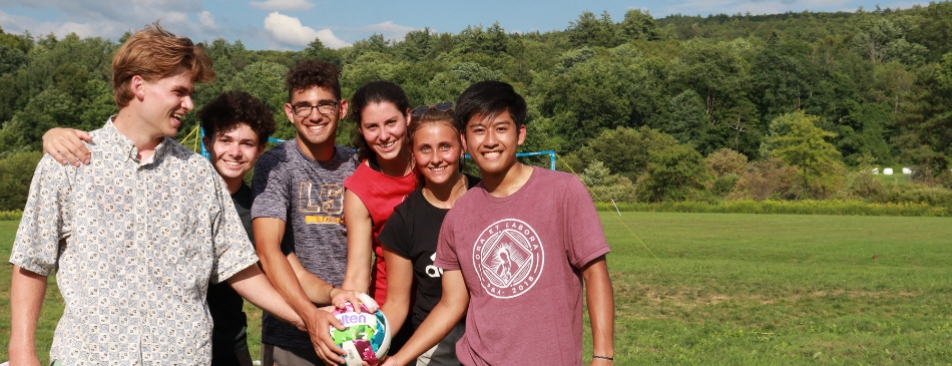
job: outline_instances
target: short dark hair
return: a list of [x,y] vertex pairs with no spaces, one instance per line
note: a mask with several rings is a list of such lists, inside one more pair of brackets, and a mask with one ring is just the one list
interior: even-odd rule
[[259,145],[264,145],[275,130],[275,122],[271,110],[256,98],[246,92],[232,91],[223,93],[207,104],[199,111],[198,115],[205,134],[213,139],[219,132],[228,131],[242,123],[249,125],[253,131],[257,134]]
[[456,103],[456,116],[458,125],[465,135],[467,125],[473,117],[480,115],[486,118],[491,118],[503,110],[507,110],[517,128],[524,125],[527,107],[524,98],[516,92],[510,84],[498,81],[484,81],[473,84],[460,95]]
[[307,90],[316,86],[330,90],[333,94],[335,99],[341,100],[341,88],[338,76],[340,73],[340,69],[332,63],[309,59],[301,62],[287,73],[286,86],[288,90],[288,100],[291,102],[294,91]]
[[[350,101],[350,106],[351,110],[350,119],[355,122],[359,128],[362,122],[362,112],[370,103],[390,103],[394,105],[396,109],[406,116],[409,108],[409,100],[406,94],[402,88],[396,84],[388,81],[374,81],[363,85],[355,92]],[[353,142],[354,148],[358,149],[358,159],[362,161],[369,158],[376,158],[375,153],[372,148],[368,145],[362,135],[358,132]]]

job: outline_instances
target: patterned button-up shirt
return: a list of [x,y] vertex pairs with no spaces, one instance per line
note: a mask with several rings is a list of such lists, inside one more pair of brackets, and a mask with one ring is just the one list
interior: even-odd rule
[[47,277],[54,268],[59,288],[65,301],[65,311],[56,328],[50,357],[67,365],[205,365],[210,363],[212,322],[205,301],[209,282],[217,283],[256,263],[257,258],[244,230],[223,181],[208,161],[167,137],[144,162],[137,159],[138,151],[133,142],[119,132],[110,119],[103,128],[90,133],[93,139],[87,146],[92,155],[91,164],[79,167],[60,165],[47,153],[37,167],[9,261],[27,270]]

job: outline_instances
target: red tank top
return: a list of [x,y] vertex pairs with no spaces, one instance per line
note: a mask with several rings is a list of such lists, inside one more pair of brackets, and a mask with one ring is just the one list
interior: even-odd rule
[[386,299],[386,270],[383,255],[382,245],[377,238],[394,209],[399,204],[417,187],[416,170],[403,177],[392,177],[370,168],[365,159],[353,174],[344,181],[344,187],[357,195],[367,208],[373,221],[373,236],[372,247],[375,254],[374,264],[371,271],[371,282],[368,292],[378,304],[384,304]]

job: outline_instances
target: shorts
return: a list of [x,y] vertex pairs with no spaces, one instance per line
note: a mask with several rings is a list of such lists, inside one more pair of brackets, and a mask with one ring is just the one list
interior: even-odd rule
[[261,356],[262,366],[323,366],[324,364],[313,348],[304,348],[284,347],[262,343]]
[[436,345],[417,358],[416,366],[450,366],[461,365],[456,355],[456,344],[462,337],[465,331],[465,327],[463,323],[458,323],[447,336]]

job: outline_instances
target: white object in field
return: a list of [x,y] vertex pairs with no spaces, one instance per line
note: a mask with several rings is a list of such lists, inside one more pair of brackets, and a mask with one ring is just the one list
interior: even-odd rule
[[883,174],[886,175],[893,175],[893,169],[891,168],[884,168],[883,170]]
[[9,366],[10,362],[9,364],[9,360],[8,362],[4,362],[3,364],[0,364],[0,366]]
[[906,167],[902,168],[902,173],[906,175],[911,174],[912,174],[912,170],[909,168]]
[[262,362],[259,360],[254,360],[253,363],[254,366],[261,366]]
[[878,175],[879,173],[879,168],[877,167],[873,167],[871,171],[873,175]]

